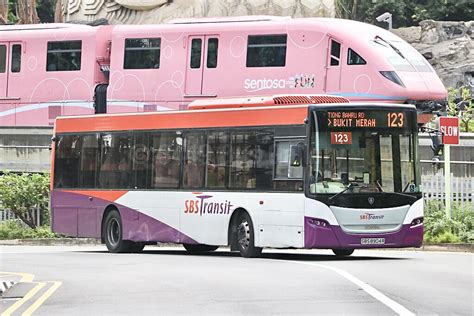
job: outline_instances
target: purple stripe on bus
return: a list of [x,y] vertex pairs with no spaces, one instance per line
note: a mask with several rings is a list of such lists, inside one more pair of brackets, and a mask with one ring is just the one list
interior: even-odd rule
[[[412,227],[408,224],[402,226],[400,230],[392,233],[376,234],[350,234],[343,231],[340,226],[334,225],[323,227],[312,224],[313,219],[309,217],[305,217],[305,248],[309,249],[314,248],[326,249],[329,248],[384,248],[407,247],[419,247],[422,245],[423,237],[423,225]],[[385,244],[381,245],[361,245],[361,238],[385,238]]]
[[52,230],[58,233],[73,237],[84,237],[101,238],[101,226],[103,213],[106,207],[111,204],[115,205],[121,214],[123,229],[123,239],[135,241],[167,242],[193,244],[197,244],[196,241],[172,227],[149,216],[120,204],[94,197],[91,199],[85,195],[68,192],[53,190],[51,194],[52,208]]

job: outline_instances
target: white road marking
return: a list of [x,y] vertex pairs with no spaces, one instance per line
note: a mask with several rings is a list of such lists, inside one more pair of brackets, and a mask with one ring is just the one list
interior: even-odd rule
[[274,261],[280,261],[288,263],[293,263],[314,266],[329,270],[338,274],[362,289],[367,293],[391,309],[399,315],[410,316],[415,314],[403,306],[386,296],[376,289],[370,285],[366,283],[344,270],[330,266],[319,264],[312,263],[308,262],[303,262],[283,260],[271,260]]

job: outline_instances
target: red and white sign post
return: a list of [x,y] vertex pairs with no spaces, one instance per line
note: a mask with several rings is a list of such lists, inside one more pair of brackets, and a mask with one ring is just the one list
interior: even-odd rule
[[445,196],[446,214],[447,218],[451,218],[451,183],[450,160],[450,145],[455,145],[459,144],[459,136],[460,132],[459,123],[459,118],[455,117],[439,117],[440,129],[441,134],[442,132],[442,141],[444,145],[443,154],[444,152],[444,164],[445,186]]

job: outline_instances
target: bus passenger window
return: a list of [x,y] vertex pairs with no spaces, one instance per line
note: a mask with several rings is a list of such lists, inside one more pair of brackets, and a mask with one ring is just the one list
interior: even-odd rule
[[230,177],[230,188],[249,189],[255,189],[256,187],[256,145],[256,131],[250,131],[248,132],[238,132],[232,133],[231,140]]
[[46,71],[76,71],[81,69],[81,57],[82,41],[63,41],[61,42],[48,42],[47,47],[47,56]]
[[139,38],[137,39],[125,39],[124,65],[124,69],[158,69],[160,66],[160,52],[161,38]]
[[248,36],[248,41],[246,65],[248,67],[284,67],[286,63],[287,37],[286,33],[281,35],[270,35]]
[[331,40],[331,50],[330,65],[333,66],[339,66],[340,62],[340,58],[341,44],[338,42],[334,40]]
[[195,132],[193,133],[188,133],[185,138],[185,147],[184,168],[184,172],[183,187],[188,188],[200,188],[204,186],[204,172],[206,160],[205,153],[205,138],[203,132]]
[[193,39],[191,45],[190,67],[194,69],[196,68],[200,68],[201,66],[201,58],[202,44],[202,40],[200,39]]
[[217,66],[218,45],[218,39],[216,38],[210,38],[208,41],[207,64],[207,68],[216,68]]
[[0,45],[0,73],[5,73],[6,69],[6,46],[4,45]]
[[228,134],[223,132],[212,132],[214,133],[209,133],[207,141],[207,149],[206,188],[225,188],[226,170],[226,158],[228,150]]
[[11,71],[12,73],[16,73],[20,72],[21,68],[21,45],[17,44],[16,44],[12,46],[12,58]]
[[366,63],[366,61],[358,54],[350,48],[348,50],[348,55],[347,64],[350,65],[365,65]]
[[182,147],[182,137],[176,133],[170,132],[163,132],[165,133],[153,134],[150,136],[152,145],[152,179],[151,188],[178,188],[180,171],[180,163]]

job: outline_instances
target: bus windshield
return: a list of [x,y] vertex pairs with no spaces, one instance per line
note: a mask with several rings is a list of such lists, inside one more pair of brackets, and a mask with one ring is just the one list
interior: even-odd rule
[[311,140],[309,174],[309,194],[324,194],[382,192],[415,193],[420,192],[419,179],[417,175],[416,152],[416,114],[408,111],[362,110],[353,108],[347,110],[313,111],[312,123],[313,121]]

